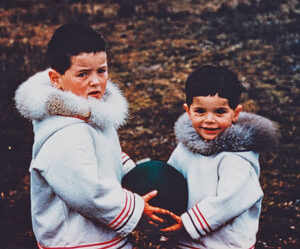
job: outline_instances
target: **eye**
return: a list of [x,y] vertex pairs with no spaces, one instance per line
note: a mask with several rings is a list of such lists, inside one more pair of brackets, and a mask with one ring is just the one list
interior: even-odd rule
[[84,77],[88,75],[87,72],[81,72],[76,76],[80,77]]
[[195,111],[196,113],[201,114],[205,113],[205,109],[201,108],[197,108]]
[[215,110],[215,113],[219,114],[223,114],[227,112],[228,111],[224,108],[219,108]]
[[102,69],[98,69],[98,73],[100,74],[104,74],[106,72],[106,68],[100,68]]

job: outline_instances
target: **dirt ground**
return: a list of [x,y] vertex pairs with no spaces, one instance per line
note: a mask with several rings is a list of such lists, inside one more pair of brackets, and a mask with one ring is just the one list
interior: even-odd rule
[[[0,249],[25,249],[36,248],[36,243],[31,229],[28,169],[31,157],[31,147],[33,142],[32,125],[20,117],[14,107],[13,97],[17,86],[29,76],[47,67],[45,56],[45,47],[53,31],[61,24],[75,21],[89,24],[102,33],[108,42],[109,73],[112,80],[119,84],[130,104],[130,117],[126,125],[119,130],[122,148],[136,161],[148,157],[154,160],[167,160],[176,143],[173,131],[174,122],[183,111],[182,105],[184,100],[183,88],[187,75],[197,66],[205,64],[214,64],[225,65],[237,72],[246,90],[242,97],[244,109],[268,117],[279,124],[279,145],[270,152],[260,155],[261,175],[260,179],[264,192],[264,198],[256,248],[300,248],[299,237],[300,198],[299,193],[299,114],[300,38],[300,3],[295,0],[150,0],[112,0],[108,1],[84,0],[12,0],[0,2],[0,156],[1,160],[0,189]],[[167,248],[167,245],[151,245],[139,237],[136,241],[136,248]]]

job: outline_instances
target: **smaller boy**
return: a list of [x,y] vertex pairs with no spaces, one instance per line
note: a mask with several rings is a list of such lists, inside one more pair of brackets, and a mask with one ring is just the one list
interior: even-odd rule
[[259,181],[259,152],[269,147],[276,142],[275,127],[271,121],[258,115],[242,112],[242,107],[239,103],[242,88],[236,74],[223,67],[217,67],[208,65],[195,70],[187,79],[185,88],[186,102],[183,106],[186,112],[175,122],[175,134],[179,143],[167,162],[181,172],[187,180],[188,186],[188,211],[184,213],[180,217],[173,215],[178,223],[163,230],[165,232],[181,232],[181,237],[178,243],[178,248],[208,248],[213,249],[236,248],[254,248],[257,233],[263,193]]

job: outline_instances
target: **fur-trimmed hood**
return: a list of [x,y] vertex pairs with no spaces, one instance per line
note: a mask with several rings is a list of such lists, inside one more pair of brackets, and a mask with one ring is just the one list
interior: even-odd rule
[[70,116],[76,116],[85,118],[90,125],[103,129],[112,125],[117,128],[124,123],[128,113],[128,104],[125,98],[115,84],[110,81],[108,81],[105,93],[100,100],[90,97],[87,99],[76,95],[70,92],[62,91],[52,86],[48,74],[49,68],[32,76],[18,87],[15,96],[16,107],[22,116],[30,120],[42,120],[49,116],[55,115]]
[[260,152],[268,149],[277,144],[277,125],[268,119],[258,115],[245,112],[241,112],[238,120],[235,124],[228,128],[214,140],[208,141],[203,139],[196,131],[193,126],[191,121],[186,113],[182,114],[175,123],[174,129],[177,140],[185,146],[189,150],[194,153],[197,153],[205,155],[211,155],[223,151],[250,151]]

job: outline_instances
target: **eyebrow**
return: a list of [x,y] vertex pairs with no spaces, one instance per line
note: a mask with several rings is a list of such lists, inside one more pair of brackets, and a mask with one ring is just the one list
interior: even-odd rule
[[81,70],[77,70],[77,72],[90,71],[92,70],[90,69],[79,69]]
[[219,107],[215,108],[215,110],[220,109],[228,109],[228,107]]
[[[213,109],[211,110],[213,111],[222,110],[226,111],[225,110],[231,109],[229,108],[225,106],[226,107],[220,106],[222,107],[217,107]],[[198,109],[202,110],[200,109],[207,110],[207,108],[201,106],[197,106],[192,108],[194,109],[192,110],[200,110]]]
[[[92,71],[93,69],[88,68],[84,68],[82,69],[76,70],[76,72],[81,72]],[[106,68],[107,68],[107,65],[104,65],[99,67],[95,70]]]

